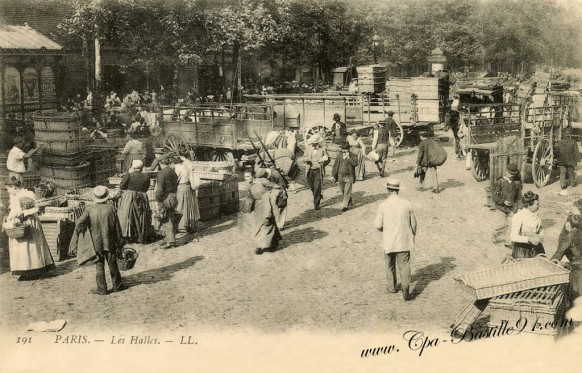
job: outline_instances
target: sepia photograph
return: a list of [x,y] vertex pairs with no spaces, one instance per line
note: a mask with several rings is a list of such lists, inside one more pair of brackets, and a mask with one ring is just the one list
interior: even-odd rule
[[580,372],[582,361],[582,0],[0,0],[0,372],[311,372]]

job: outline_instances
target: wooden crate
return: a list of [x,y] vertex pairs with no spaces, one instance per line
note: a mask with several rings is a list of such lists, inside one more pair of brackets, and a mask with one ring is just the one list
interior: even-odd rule
[[509,163],[515,163],[518,167],[521,176],[523,173],[524,165],[526,157],[526,152],[520,139],[515,136],[511,136],[498,140],[494,148],[489,153],[489,177],[490,187],[493,188],[498,178],[503,176]]
[[472,301],[464,307],[460,314],[457,316],[450,326],[453,331],[459,331],[464,330],[474,322],[476,321],[479,316],[487,306],[489,300],[480,300],[476,301]]

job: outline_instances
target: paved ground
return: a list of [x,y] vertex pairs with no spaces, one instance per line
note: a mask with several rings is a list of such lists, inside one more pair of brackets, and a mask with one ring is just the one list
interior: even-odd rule
[[[413,178],[416,149],[399,150],[389,168],[389,175],[402,180],[401,195],[413,202],[418,222],[418,251],[412,254],[413,302],[404,302],[400,294],[388,294],[385,289],[385,272],[380,243],[381,234],[372,227],[376,207],[385,196],[384,179],[380,179],[372,163],[367,164],[368,178],[354,185],[355,208],[342,214],[338,188],[329,179],[325,181],[324,204],[320,211],[312,211],[311,192],[303,188],[290,195],[288,223],[280,250],[259,256],[254,254],[252,242],[245,231],[245,220],[233,215],[204,226],[198,233],[181,239],[185,244],[168,251],[153,250],[157,245],[142,246],[136,268],[122,273],[129,290],[104,297],[89,294],[88,290],[94,286],[94,268],[78,268],[75,259],[58,263],[58,268],[48,277],[33,282],[21,282],[9,273],[0,274],[0,330],[20,332],[32,321],[68,320],[66,333],[114,332],[119,330],[176,332],[182,330],[251,330],[270,333],[303,329],[328,332],[398,332],[413,326],[417,329],[447,333],[450,323],[472,297],[455,285],[454,276],[499,264],[509,251],[503,246],[490,243],[492,213],[485,206],[484,183],[477,183],[453,155],[451,143],[444,143],[450,158],[439,172],[443,192],[438,195],[416,189],[417,179]],[[578,196],[558,196],[559,186],[556,182],[542,189],[527,183],[525,190],[534,190],[541,194],[540,214],[544,221],[547,252],[555,252],[557,237],[565,218],[563,209]]]

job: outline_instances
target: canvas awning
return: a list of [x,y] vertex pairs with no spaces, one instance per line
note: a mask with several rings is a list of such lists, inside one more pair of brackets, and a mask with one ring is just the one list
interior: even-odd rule
[[30,27],[26,26],[0,25],[0,54],[17,54],[21,53],[42,54],[58,54],[63,52],[63,47]]

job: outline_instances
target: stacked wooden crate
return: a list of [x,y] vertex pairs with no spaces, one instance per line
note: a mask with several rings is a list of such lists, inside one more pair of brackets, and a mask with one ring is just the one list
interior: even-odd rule
[[410,78],[391,78],[387,81],[386,85],[388,92],[390,106],[390,110],[396,113],[394,118],[401,124],[408,124],[412,122],[413,112],[414,109],[412,103],[412,93],[413,95],[411,80]]
[[222,213],[226,215],[239,212],[240,207],[239,194],[238,180],[235,176],[231,176],[230,178],[220,183],[220,208]]
[[81,117],[75,113],[37,112],[32,117],[34,123],[35,139],[37,146],[43,146],[42,152],[37,153],[35,159],[40,165],[40,175],[42,179],[53,183],[56,187],[57,194],[65,194],[67,190],[87,187],[91,186],[90,169],[90,163],[86,161],[87,157],[84,141],[81,135]]
[[221,192],[220,184],[217,181],[203,180],[197,191],[200,216],[200,221],[206,221],[214,219],[220,216],[221,212],[221,200],[220,196]]
[[385,66],[377,65],[373,65],[371,66],[363,66],[357,67],[359,92],[364,93],[379,93],[385,91],[386,81],[386,70]]
[[89,153],[89,158],[91,166],[90,168],[91,176],[91,181],[93,186],[102,185],[108,185],[108,178],[114,176],[117,172],[116,157],[117,151],[117,147],[113,146],[95,145],[88,145]]
[[420,122],[428,122],[439,123],[444,121],[444,112],[443,108],[447,105],[449,96],[449,87],[445,80],[440,78],[424,77],[415,77],[411,79],[411,90],[416,96],[416,104],[417,120]]

